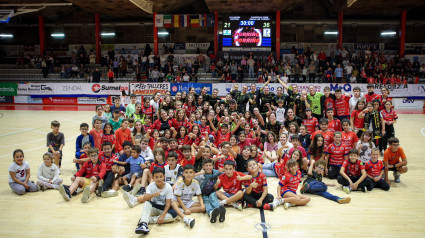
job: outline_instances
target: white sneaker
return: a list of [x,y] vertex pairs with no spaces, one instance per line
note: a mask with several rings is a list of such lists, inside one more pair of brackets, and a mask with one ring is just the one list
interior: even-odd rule
[[82,203],[87,203],[89,199],[91,193],[90,188],[89,186],[86,186],[83,191],[83,194],[81,200]]
[[351,192],[351,188],[348,186],[343,186],[342,189],[345,193],[349,194]]
[[102,192],[101,195],[103,198],[106,198],[118,196],[118,192],[113,190],[109,190],[109,191]]
[[239,202],[235,202],[231,204],[233,205],[232,206],[236,209],[240,211],[244,210],[243,209],[242,204]]
[[284,198],[280,198],[279,201],[279,205],[283,205],[284,203]]
[[127,192],[124,191],[123,194],[123,198],[126,202],[129,207],[132,208],[137,204],[137,198],[132,195],[131,195]]
[[273,207],[273,209],[275,209],[280,205],[280,201],[279,200],[275,198],[272,203]]
[[190,228],[194,228],[193,227],[195,223],[195,219],[193,218],[184,217],[184,219],[183,219],[185,224]]
[[219,204],[224,206],[224,205],[228,204],[226,202],[226,200],[222,200],[218,202],[220,203]]
[[291,204],[287,202],[285,202],[284,205],[283,205],[285,210],[287,210],[290,206],[291,208]]
[[141,184],[136,184],[138,185],[135,185],[131,191],[129,193],[134,196],[135,195],[137,194],[142,186]]

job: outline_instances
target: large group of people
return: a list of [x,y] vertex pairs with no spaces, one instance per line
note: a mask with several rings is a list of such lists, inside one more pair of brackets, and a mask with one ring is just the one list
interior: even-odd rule
[[[393,108],[389,90],[384,87],[381,94],[373,93],[374,86],[369,84],[367,93],[363,95],[358,87],[354,88],[352,96],[338,89],[333,92],[327,87],[322,94],[311,85],[308,90],[299,91],[297,86],[289,87],[279,76],[275,78],[281,85],[275,94],[269,91],[270,77],[260,89],[256,84],[244,85],[241,90],[236,83],[225,98],[219,98],[217,88],[209,95],[205,87],[197,94],[194,88],[175,94],[143,96],[140,102],[135,94],[130,95],[131,102],[126,106],[122,104],[120,97],[115,98],[113,105],[98,105],[91,121],[80,125],[81,134],[76,139],[76,153],[72,155],[77,171],[71,178],[72,183],[66,186],[60,176],[61,158],[71,159],[69,154],[62,154],[65,138],[58,121],[51,122],[52,131],[47,135],[47,149],[37,173],[38,182],[34,183],[30,180],[30,166],[24,159],[24,152],[18,149],[13,152],[13,162],[9,168],[9,185],[16,194],[56,188],[66,201],[75,198],[82,189],[81,202],[88,202],[92,193],[104,198],[116,196],[122,185],[123,198],[130,208],[144,202],[142,214],[135,232],[139,234],[149,233],[149,224],[159,224],[173,221],[178,215],[188,227],[192,228],[196,222],[189,214],[206,212],[211,223],[225,221],[226,206],[231,206],[239,210],[250,208],[259,208],[272,211],[279,207],[303,206],[310,202],[309,194],[319,195],[341,204],[351,202],[350,197],[338,197],[327,192],[327,185],[321,180],[325,177],[336,180],[347,194],[357,190],[365,192],[378,188],[389,191],[391,184],[388,172],[393,171],[394,183],[400,183],[400,175],[407,172],[407,158],[395,134],[394,125],[398,118]],[[279,179],[277,191],[269,191],[267,177],[275,177]]]

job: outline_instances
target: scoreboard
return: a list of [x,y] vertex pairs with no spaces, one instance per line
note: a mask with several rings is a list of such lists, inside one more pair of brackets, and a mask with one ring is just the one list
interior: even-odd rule
[[223,18],[222,33],[222,46],[225,47],[271,47],[271,36],[272,38],[271,30],[271,26],[272,20],[270,16],[226,16]]

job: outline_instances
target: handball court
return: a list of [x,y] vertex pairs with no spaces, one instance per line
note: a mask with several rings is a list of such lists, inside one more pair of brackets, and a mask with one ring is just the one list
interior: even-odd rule
[[[210,237],[219,238],[234,237],[239,235],[246,237],[425,237],[425,178],[423,156],[425,149],[425,116],[422,112],[398,111],[399,119],[395,125],[396,134],[407,155],[409,172],[401,176],[401,183],[395,184],[390,171],[391,189],[387,192],[377,189],[367,193],[353,192],[349,195],[352,199],[351,203],[341,205],[312,194],[310,203],[303,207],[292,207],[286,210],[279,206],[275,211],[264,211],[264,218],[259,209],[249,208],[241,212],[231,207],[227,207],[226,222],[211,224],[206,214],[191,214],[196,220],[194,228],[190,230],[182,221],[161,225],[150,225],[149,237]],[[57,119],[61,124],[60,131],[64,133],[66,141],[63,152],[62,171],[61,177],[68,186],[71,182],[70,177],[76,170],[72,160],[74,158],[76,137],[80,134],[79,124],[83,122],[91,123],[91,118],[95,114],[94,106],[73,107],[45,106],[5,105],[0,107],[0,165],[3,169],[0,175],[0,237],[139,237],[134,232],[142,211],[143,203],[133,208],[129,208],[123,199],[121,190],[118,197],[108,198],[100,198],[92,194],[88,203],[82,204],[79,195],[66,203],[57,190],[40,191],[19,196],[13,193],[8,184],[8,168],[12,161],[12,151],[19,148],[25,151],[25,160],[31,165],[31,180],[36,181],[37,168],[42,162],[42,155],[46,150],[46,134],[51,131],[50,122]],[[327,189],[333,194],[343,197],[347,196],[335,180],[324,179],[326,183],[332,183],[337,186]],[[268,178],[269,192],[275,196],[278,181],[276,178]],[[271,228],[267,231],[262,231],[261,223],[263,219]]]

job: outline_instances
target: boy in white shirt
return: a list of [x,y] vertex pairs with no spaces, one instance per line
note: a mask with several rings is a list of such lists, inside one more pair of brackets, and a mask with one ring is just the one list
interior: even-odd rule
[[[173,203],[177,203],[178,207],[181,207],[186,215],[190,215],[192,213],[201,213],[205,211],[205,206],[202,198],[202,194],[199,183],[194,178],[195,174],[195,170],[193,165],[189,164],[183,167],[183,173],[184,179],[177,181],[176,185],[174,189],[174,194],[176,197],[176,201],[173,201]],[[197,196],[199,202],[195,202],[192,198],[193,196]]]

